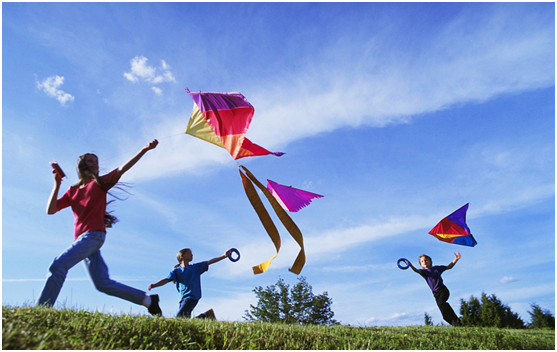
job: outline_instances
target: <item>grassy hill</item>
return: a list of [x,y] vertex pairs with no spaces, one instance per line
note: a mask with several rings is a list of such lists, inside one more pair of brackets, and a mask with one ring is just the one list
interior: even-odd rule
[[125,315],[112,316],[105,313],[36,307],[6,307],[2,306],[2,349],[172,349],[176,350],[189,349],[270,349],[275,350],[290,349],[294,350],[327,349],[483,349],[524,349],[528,350],[555,349],[555,332],[551,330],[518,330],[487,328],[460,328],[432,326],[386,327],[317,326],[304,326],[280,324],[228,322]]

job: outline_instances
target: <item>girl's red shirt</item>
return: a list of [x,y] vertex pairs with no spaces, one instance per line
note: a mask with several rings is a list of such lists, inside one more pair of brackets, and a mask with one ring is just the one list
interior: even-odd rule
[[101,177],[102,181],[106,185],[106,189],[101,188],[94,180],[89,182],[85,187],[81,188],[75,185],[71,186],[57,201],[58,210],[71,206],[75,218],[74,225],[74,240],[78,238],[83,233],[91,231],[106,231],[104,220],[107,202],[107,191],[116,184],[119,180],[117,169],[111,172]]

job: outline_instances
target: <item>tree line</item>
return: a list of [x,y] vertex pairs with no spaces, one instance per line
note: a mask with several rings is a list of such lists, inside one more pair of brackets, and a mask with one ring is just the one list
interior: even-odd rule
[[[333,302],[327,292],[317,295],[313,293],[311,285],[307,282],[304,276],[298,278],[298,283],[291,288],[281,277],[276,284],[265,287],[259,286],[253,290],[258,300],[256,307],[250,304],[250,309],[245,311],[244,319],[248,321],[255,321],[275,323],[323,325],[336,325],[341,323],[334,319],[334,313],[331,308]],[[493,294],[489,295],[483,293],[479,299],[473,296],[467,301],[460,299],[461,325],[471,327],[489,327],[522,329],[523,328],[548,329],[555,329],[555,318],[549,310],[542,309],[539,305],[532,303],[529,313],[531,317],[531,323],[527,324],[513,311]],[[425,325],[433,325],[432,317],[425,313]]]

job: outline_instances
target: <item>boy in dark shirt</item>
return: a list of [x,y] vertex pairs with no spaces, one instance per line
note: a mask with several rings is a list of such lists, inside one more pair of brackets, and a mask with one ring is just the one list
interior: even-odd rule
[[446,266],[443,265],[439,266],[432,266],[432,261],[430,257],[424,254],[419,257],[420,264],[423,269],[416,269],[408,260],[406,262],[414,272],[418,273],[425,279],[433,293],[437,304],[440,310],[444,320],[453,326],[460,326],[460,320],[457,316],[452,308],[447,301],[450,294],[448,288],[443,283],[441,275],[444,271],[453,268],[454,266],[461,257],[460,253],[458,252],[454,254],[455,258],[451,263]]

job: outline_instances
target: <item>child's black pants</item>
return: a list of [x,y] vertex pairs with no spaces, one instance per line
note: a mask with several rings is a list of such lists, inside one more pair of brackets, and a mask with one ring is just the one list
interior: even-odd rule
[[459,325],[459,319],[452,308],[447,301],[448,301],[450,293],[446,286],[442,285],[440,288],[433,292],[434,297],[443,317],[445,321],[452,325]]

